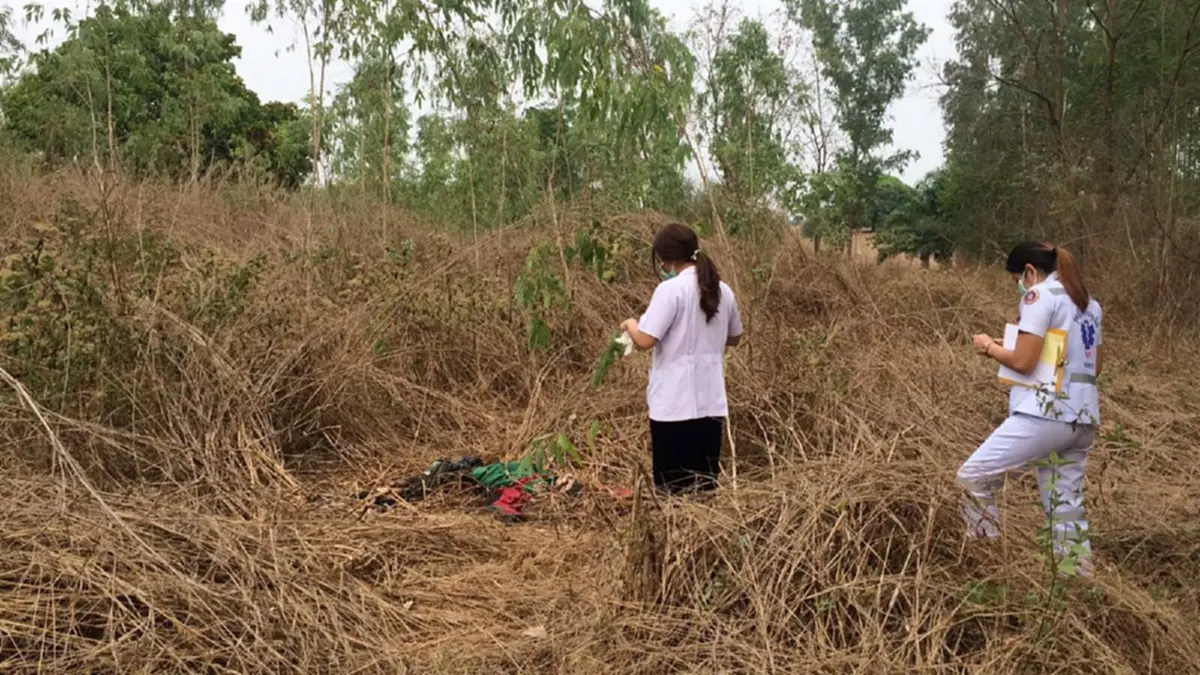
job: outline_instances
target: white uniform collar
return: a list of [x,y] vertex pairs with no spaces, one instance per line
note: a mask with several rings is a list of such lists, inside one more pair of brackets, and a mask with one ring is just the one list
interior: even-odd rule
[[1047,277],[1040,282],[1036,283],[1032,288],[1036,288],[1043,285],[1051,283],[1061,285],[1061,282],[1058,277],[1057,272],[1051,272]]

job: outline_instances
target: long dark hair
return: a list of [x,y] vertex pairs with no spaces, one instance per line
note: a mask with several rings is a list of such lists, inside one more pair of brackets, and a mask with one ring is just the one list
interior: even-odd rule
[[698,279],[700,306],[706,317],[706,322],[711,321],[718,311],[721,296],[719,272],[711,258],[700,249],[698,236],[690,227],[677,223],[669,223],[660,229],[656,235],[652,244],[654,258],[665,263],[694,263]]
[[1022,274],[1027,264],[1047,274],[1057,272],[1058,278],[1073,302],[1081,311],[1086,311],[1091,297],[1084,283],[1079,265],[1072,253],[1063,247],[1035,241],[1029,241],[1018,244],[1010,253],[1006,262],[1006,271],[1013,274]]

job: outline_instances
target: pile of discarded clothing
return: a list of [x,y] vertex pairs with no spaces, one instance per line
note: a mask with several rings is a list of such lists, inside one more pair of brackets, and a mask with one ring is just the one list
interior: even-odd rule
[[523,519],[522,509],[534,493],[558,489],[574,495],[582,486],[570,477],[560,478],[549,472],[541,472],[520,462],[500,462],[485,464],[479,457],[465,456],[454,460],[438,459],[421,473],[406,479],[398,485],[384,487],[358,493],[356,499],[367,502],[363,510],[386,511],[396,506],[400,500],[409,503],[421,501],[434,492],[445,493],[451,491],[478,491],[489,508],[507,519]]

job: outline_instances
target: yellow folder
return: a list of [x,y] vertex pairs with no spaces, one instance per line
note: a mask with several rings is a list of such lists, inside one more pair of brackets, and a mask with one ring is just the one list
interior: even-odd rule
[[[1011,385],[1040,389],[1051,385],[1056,395],[1062,392],[1067,333],[1060,329],[1050,329],[1045,336],[1041,353],[1038,361],[1031,373],[1024,375],[1004,365],[1000,365],[998,375],[1001,381]],[[1013,324],[1006,324],[1003,345],[1008,350],[1015,349],[1019,328]]]

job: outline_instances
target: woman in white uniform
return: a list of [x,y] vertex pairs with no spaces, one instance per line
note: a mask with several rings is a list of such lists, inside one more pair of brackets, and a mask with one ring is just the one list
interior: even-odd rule
[[737,301],[731,288],[721,280],[714,262],[699,249],[699,241],[693,229],[674,222],[663,227],[653,241],[653,258],[662,281],[657,287],[642,318],[625,320],[621,325],[639,348],[655,350],[647,388],[654,484],[663,491],[710,490],[716,487],[724,421],[728,414],[723,357],[726,348],[739,344],[743,331]]
[[964,514],[971,536],[998,537],[998,512],[993,501],[993,491],[1009,475],[1058,454],[1060,466],[1039,466],[1037,474],[1045,509],[1051,522],[1057,557],[1076,561],[1080,573],[1091,574],[1091,547],[1083,498],[1083,485],[1087,456],[1100,423],[1097,378],[1102,370],[1102,309],[1087,291],[1075,258],[1067,249],[1038,242],[1026,242],[1014,247],[1007,260],[1005,269],[1016,276],[1021,296],[1016,347],[1009,351],[987,334],[973,337],[976,352],[1025,375],[1031,373],[1039,359],[1047,332],[1053,328],[1067,332],[1062,391],[1057,395],[1051,387],[1038,390],[1013,385],[1010,394],[1008,419],[961,465],[956,478],[970,496]]

